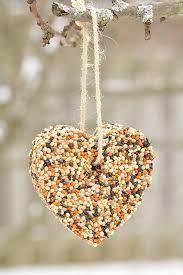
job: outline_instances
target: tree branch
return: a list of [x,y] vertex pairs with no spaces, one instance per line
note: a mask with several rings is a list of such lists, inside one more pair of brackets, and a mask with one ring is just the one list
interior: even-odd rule
[[[145,39],[148,40],[151,38],[151,26],[154,17],[159,17],[161,22],[165,20],[167,17],[175,15],[183,14],[183,0],[170,0],[168,1],[149,4],[142,4],[138,5],[130,4],[122,0],[112,0],[112,7],[108,9],[97,9],[98,21],[99,27],[102,31],[106,25],[111,21],[121,16],[140,17],[145,27]],[[85,11],[77,11],[74,7],[70,7],[61,3],[54,2],[52,6],[52,11],[54,15],[59,16],[68,16],[74,20],[83,21],[87,21],[91,22],[92,20],[91,16],[90,7],[87,7]]]
[[[183,15],[183,0],[169,0],[148,4],[142,4],[138,5],[130,4],[122,0],[112,0],[112,4],[110,8],[106,9],[97,9],[98,23],[100,30],[103,30],[109,22],[118,18],[122,16],[125,17],[130,17],[141,18],[142,21],[145,27],[145,39],[149,40],[151,36],[151,25],[154,18],[159,18],[161,22],[167,18],[174,15]],[[56,35],[60,35],[61,39],[60,44],[64,46],[76,46],[77,42],[81,38],[81,34],[76,21],[81,21],[92,22],[91,12],[89,6],[86,7],[86,11],[78,10],[71,6],[65,5],[61,3],[53,2],[52,7],[52,13],[56,16],[64,16],[68,17],[71,21],[69,25],[65,26],[63,31],[60,33],[54,30],[41,16],[38,10],[37,4],[37,0],[27,0],[30,7],[30,11],[36,19],[37,23],[41,28],[44,32],[43,42],[43,46],[44,46],[50,43],[50,39]],[[71,31],[75,34],[70,35]]]
[[[149,5],[142,5],[144,4],[139,5],[129,4],[128,3],[121,0],[112,0],[112,7],[108,9],[97,9],[99,21],[99,23],[102,23],[102,21],[109,21],[113,20],[117,17],[122,16],[135,17],[139,17],[143,18],[143,13],[139,15],[139,10],[142,7],[152,6],[153,7],[153,11],[154,17],[158,17],[159,18],[163,17],[166,18],[174,15],[178,15],[183,14],[183,0],[172,0],[153,3]],[[90,8],[87,8],[86,11],[82,12],[61,3],[54,2],[52,6],[52,11],[54,15],[59,16],[65,16],[63,15],[70,16],[73,20],[84,21],[88,21],[90,22],[92,20],[91,15]]]

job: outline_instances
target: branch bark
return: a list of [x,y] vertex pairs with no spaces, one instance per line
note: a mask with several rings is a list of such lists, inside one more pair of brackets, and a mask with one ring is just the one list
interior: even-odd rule
[[55,36],[55,32],[52,28],[41,16],[38,9],[37,2],[36,0],[27,0],[27,2],[29,5],[30,11],[36,19],[37,25],[41,27],[41,28],[44,32],[43,41],[43,46],[47,46],[45,45],[50,44],[50,39],[54,37]]
[[[178,15],[183,15],[183,0],[169,0],[148,4],[142,4],[138,5],[130,4],[122,0],[112,0],[112,4],[110,8],[106,9],[97,9],[98,22],[100,30],[103,30],[109,22],[123,16],[123,17],[127,17],[141,18],[145,28],[145,39],[149,40],[151,36],[151,25],[154,18],[159,18],[161,22],[167,18],[171,16]],[[80,31],[76,22],[81,21],[92,22],[91,11],[88,5],[84,11],[78,10],[71,6],[66,5],[61,3],[53,2],[52,7],[52,13],[56,16],[64,16],[68,17],[72,21],[64,28],[63,32],[58,32],[53,29],[49,24],[49,23],[42,18],[39,12],[37,4],[37,0],[27,0],[31,12],[36,19],[37,23],[41,28],[44,32],[43,42],[43,46],[50,44],[50,40],[56,35],[60,35],[61,39],[60,45],[65,46],[69,46],[74,47],[77,43],[81,37]],[[69,34],[73,32],[72,36]]]
[[[163,18],[161,17],[166,18],[175,15],[179,15],[183,14],[183,0],[173,0],[165,1],[154,3],[151,2],[151,5],[145,5],[141,4],[141,5],[128,4],[128,3],[121,0],[112,0],[112,7],[108,9],[98,9],[98,13],[99,23],[102,23],[102,21],[109,21],[113,20],[117,17],[121,16],[136,17],[134,18],[139,17],[143,18],[143,12],[141,15],[139,12],[139,8],[147,6],[152,6],[153,8],[153,15],[154,17]],[[83,12],[78,11],[72,7],[70,7],[61,3],[54,2],[52,6],[52,11],[54,15],[59,16],[65,16],[63,15],[70,16],[73,20],[84,21],[91,21],[91,13],[89,8],[85,9],[87,10]]]

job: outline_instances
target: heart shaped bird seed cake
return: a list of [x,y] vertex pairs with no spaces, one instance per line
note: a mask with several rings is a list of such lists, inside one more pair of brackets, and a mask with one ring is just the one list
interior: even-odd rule
[[59,125],[46,129],[36,137],[32,144],[32,148],[30,152],[30,173],[32,177],[34,187],[45,204],[64,225],[80,238],[87,241],[94,246],[98,245],[105,239],[112,235],[117,228],[126,222],[137,209],[141,202],[144,191],[150,184],[154,157],[153,150],[147,138],[140,132],[132,128],[125,127],[117,124],[114,125],[108,124],[103,126],[103,156],[99,165],[95,164],[98,153],[98,139],[96,133],[92,135],[87,134],[73,127]]

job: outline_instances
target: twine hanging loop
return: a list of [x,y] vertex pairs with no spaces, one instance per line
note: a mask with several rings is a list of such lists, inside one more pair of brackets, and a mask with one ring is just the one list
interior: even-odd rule
[[[98,22],[97,13],[96,9],[92,6],[90,8],[92,19],[93,36],[94,52],[94,69],[95,83],[96,99],[97,121],[97,125],[98,147],[98,155],[95,164],[99,164],[102,158],[103,142],[102,118],[101,100],[100,77],[100,56],[99,35]],[[83,41],[82,44],[82,63],[81,90],[81,94],[80,117],[80,129],[85,132],[86,116],[87,93],[87,87],[88,65],[88,59],[89,37],[89,32],[87,23],[77,22],[80,26],[82,30]],[[72,0],[72,4],[76,8],[80,10],[85,10],[86,8],[84,0]]]

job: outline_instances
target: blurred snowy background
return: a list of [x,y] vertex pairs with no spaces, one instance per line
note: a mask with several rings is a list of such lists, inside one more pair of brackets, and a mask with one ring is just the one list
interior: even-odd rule
[[[183,243],[183,220],[182,216],[183,202],[183,125],[182,121],[183,113],[183,58],[182,54],[183,42],[183,18],[170,19],[164,23],[154,22],[152,29],[152,41],[144,41],[144,32],[142,24],[133,19],[123,19],[110,25],[101,38],[101,44],[105,52],[101,69],[103,97],[103,120],[112,123],[116,122],[140,129],[149,137],[153,144],[157,155],[154,172],[153,184],[144,197],[144,202],[134,217],[110,239],[97,249],[91,247],[77,239],[59,224],[51,214],[43,206],[33,189],[28,172],[28,154],[31,142],[35,135],[45,127],[55,124],[65,124],[78,126],[79,118],[80,92],[80,47],[73,49],[59,47],[57,39],[53,39],[51,46],[45,48],[41,48],[41,33],[34,20],[30,15],[25,1],[15,0],[0,0],[0,188],[0,264],[1,268],[20,265],[38,265],[83,264],[101,262],[119,263],[123,261],[156,261],[163,260],[167,262],[178,261],[172,268],[168,265],[159,266],[162,274],[169,274],[178,269],[182,275]],[[90,85],[87,122],[89,131],[95,128],[96,122],[95,102],[93,84],[94,77],[90,74]],[[122,274],[143,274],[140,267],[126,267],[121,263]],[[39,1],[44,15],[50,14],[52,1]],[[143,267],[147,268],[144,274],[156,274],[156,264]],[[62,28],[66,19],[55,20],[51,15],[50,20],[56,26]],[[76,268],[73,274],[82,274],[81,270]],[[111,272],[103,268],[100,274]],[[14,270],[15,275],[22,272]],[[59,270],[63,274],[67,271]],[[87,267],[85,273],[89,272]]]

